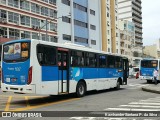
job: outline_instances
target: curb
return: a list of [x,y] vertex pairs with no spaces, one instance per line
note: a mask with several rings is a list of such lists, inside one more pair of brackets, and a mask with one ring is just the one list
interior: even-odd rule
[[160,94],[160,91],[156,90],[149,89],[145,88],[142,87],[142,89],[143,91],[155,93]]

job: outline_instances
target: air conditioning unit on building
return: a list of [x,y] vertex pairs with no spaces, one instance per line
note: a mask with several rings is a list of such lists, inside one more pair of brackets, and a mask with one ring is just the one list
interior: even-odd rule
[[34,27],[36,26],[32,26],[32,29],[36,28]]
[[54,27],[53,31],[57,32],[57,29],[55,28]]
[[40,28],[40,26],[36,26],[36,29],[39,30]]
[[4,23],[7,23],[7,19],[3,19],[2,22],[2,23],[6,24]]

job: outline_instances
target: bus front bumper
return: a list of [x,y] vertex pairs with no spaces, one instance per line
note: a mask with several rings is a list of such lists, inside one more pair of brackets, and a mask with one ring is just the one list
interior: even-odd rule
[[3,83],[2,82],[1,87],[2,91],[5,92],[9,92],[22,93],[35,93],[35,85],[10,85]]

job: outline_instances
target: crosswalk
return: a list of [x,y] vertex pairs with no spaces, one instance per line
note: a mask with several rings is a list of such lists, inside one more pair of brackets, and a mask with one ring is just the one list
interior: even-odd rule
[[[118,112],[132,112],[132,110],[134,114],[134,111],[146,112],[159,113],[160,109],[160,97],[156,97],[154,98],[149,98],[144,100],[140,100],[135,102],[131,102],[127,104],[120,105],[116,107],[106,108],[105,107],[104,112],[111,112],[109,111],[115,112],[113,111]],[[152,118],[150,115],[149,119],[147,116],[147,118],[143,117],[144,118],[139,117],[135,118],[136,117],[123,117],[119,118],[115,117],[99,117],[101,118],[97,117],[71,117],[70,120],[143,120],[141,119],[146,120],[160,120],[159,115],[156,117],[152,116]]]
[[120,105],[117,107],[107,108],[103,110],[108,111],[160,111],[160,97],[155,97],[157,98],[151,98],[144,100],[140,100],[137,102],[131,102],[125,105]]

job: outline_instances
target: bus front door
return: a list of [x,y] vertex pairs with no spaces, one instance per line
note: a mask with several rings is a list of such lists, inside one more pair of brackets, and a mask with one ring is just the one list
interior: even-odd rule
[[59,94],[65,94],[69,93],[69,60],[68,51],[66,50],[58,50],[58,67],[59,65],[58,69],[59,69],[58,75],[59,74],[58,89]]
[[127,84],[127,80],[129,72],[129,69],[128,66],[129,68],[128,63],[128,59],[123,59],[123,84]]

